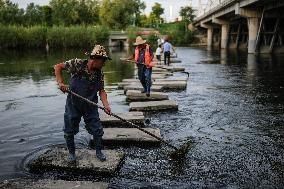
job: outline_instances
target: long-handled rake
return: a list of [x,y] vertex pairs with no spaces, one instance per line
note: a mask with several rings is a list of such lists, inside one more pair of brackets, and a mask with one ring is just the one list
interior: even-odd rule
[[[169,154],[172,159],[181,158],[185,157],[190,147],[190,144],[187,143],[183,145],[179,148],[171,144],[160,137],[155,135],[152,133],[142,128],[138,125],[127,120],[113,113],[109,113],[109,115],[114,117],[130,125],[135,128],[136,128],[145,133],[155,138],[163,143],[174,150]],[[84,101],[97,107],[100,109],[105,111],[105,108],[98,104],[76,93],[70,90],[68,90],[68,93],[77,97]]]

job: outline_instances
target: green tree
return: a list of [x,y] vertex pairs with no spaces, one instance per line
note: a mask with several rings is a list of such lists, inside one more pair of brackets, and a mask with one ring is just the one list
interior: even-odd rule
[[24,11],[23,9],[19,9],[18,4],[14,3],[13,3],[9,0],[1,0],[0,5],[0,23],[5,24],[9,24],[13,25],[18,24],[22,24],[23,20]]
[[102,24],[114,29],[124,29],[135,22],[138,17],[139,20],[140,11],[145,8],[145,4],[143,3],[139,0],[103,0],[101,4],[100,11],[100,19]]
[[97,0],[51,0],[50,5],[52,9],[52,13],[53,23],[57,24],[58,25],[64,25],[85,24],[92,24],[97,23],[99,19],[98,17],[98,13],[99,5]]
[[3,5],[4,6],[5,3],[4,0],[0,0],[0,9]]
[[46,5],[47,6],[43,6],[41,7],[42,15],[42,23],[47,26],[51,26],[53,25],[52,16],[52,8],[50,6]]
[[[161,4],[156,2],[152,8],[152,13],[151,11],[152,17],[155,16],[156,18],[155,20],[156,24],[158,22],[159,24],[162,20],[161,21],[161,16],[164,12],[164,7],[163,9]],[[150,16],[151,18],[151,15]]]
[[77,22],[79,16],[77,12],[74,9],[75,5],[76,7],[78,3],[78,1],[74,0],[51,0],[50,3],[50,5],[53,11],[52,13],[53,23],[57,25],[69,25],[73,24]]
[[81,24],[91,24],[98,23],[99,21],[99,2],[94,0],[80,0],[78,4],[75,8],[78,13],[79,17],[78,23]]
[[43,18],[42,20],[43,15],[42,8],[38,5],[33,4],[35,3],[32,3],[28,4],[28,5],[26,9],[24,19],[25,17],[25,25],[30,25],[28,26],[34,25],[38,24],[36,25],[42,24]]
[[186,7],[181,7],[180,11],[179,13],[182,18],[182,19],[185,24],[185,31],[189,30],[188,29],[188,24],[189,24],[194,20],[195,16],[194,12],[196,11],[191,7],[189,6],[184,6]]

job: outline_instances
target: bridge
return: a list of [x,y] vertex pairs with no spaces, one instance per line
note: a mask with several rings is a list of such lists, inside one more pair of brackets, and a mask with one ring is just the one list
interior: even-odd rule
[[224,49],[230,48],[241,49],[247,49],[248,53],[283,53],[284,51],[283,41],[284,29],[284,0],[209,0],[217,2],[214,6],[201,13],[195,20],[193,24],[201,33],[204,33],[207,38],[207,45],[209,48],[216,47]]
[[128,41],[128,37],[126,32],[122,31],[113,31],[110,33],[109,40],[109,46],[112,47],[117,47],[124,48],[129,46]]

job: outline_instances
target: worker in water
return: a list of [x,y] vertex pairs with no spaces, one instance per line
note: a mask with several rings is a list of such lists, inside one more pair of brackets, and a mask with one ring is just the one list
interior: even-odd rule
[[[102,69],[106,61],[111,59],[108,56],[104,47],[96,44],[90,55],[89,59],[72,59],[62,63],[56,64],[54,67],[57,82],[61,91],[66,92],[70,90],[98,104],[98,98],[97,94],[98,92],[106,114],[111,114],[111,109],[108,102],[107,95],[104,89],[104,75]],[[72,163],[76,163],[75,146],[74,137],[79,131],[79,124],[82,116],[84,119],[86,130],[92,135],[95,143],[96,157],[101,161],[106,161],[106,156],[102,153],[103,143],[102,145],[103,128],[99,118],[98,107],[91,105],[75,96],[69,93],[67,97],[64,116],[64,135],[69,153],[68,160]],[[71,75],[70,83],[69,87],[64,83],[62,75],[62,70],[66,70]]]
[[151,87],[152,83],[151,79],[152,73],[152,67],[154,66],[153,62],[153,58],[154,58],[153,52],[149,44],[146,43],[146,40],[142,40],[144,39],[140,36],[139,35],[136,39],[136,41],[134,44],[136,47],[134,57],[134,59],[138,69],[138,77],[143,87],[143,89],[142,93],[146,93],[146,96],[149,97],[150,95]]

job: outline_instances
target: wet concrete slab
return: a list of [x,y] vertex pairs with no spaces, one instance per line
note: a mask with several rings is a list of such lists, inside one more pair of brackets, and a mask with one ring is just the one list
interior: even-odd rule
[[171,100],[165,100],[161,101],[156,101],[138,102],[132,102],[129,104],[130,108],[130,111],[149,111],[155,111],[172,110],[178,110],[178,105],[175,101]]
[[[156,146],[160,144],[160,141],[149,135],[135,128],[106,128],[105,130],[104,128],[104,133],[103,138],[105,147],[106,146],[128,146],[135,145],[147,147],[148,146]],[[159,137],[161,137],[160,130],[157,128],[142,128],[154,134]]]
[[[142,92],[144,90],[141,84],[130,84],[132,85],[128,85],[124,87],[124,90],[125,94],[126,94],[128,90],[137,90]],[[161,92],[165,89],[164,88],[163,86],[156,85],[152,85],[151,90],[151,91],[156,92]]]
[[169,75],[163,74],[152,74],[152,79],[164,79],[168,77],[169,77]]
[[168,71],[171,72],[180,72],[185,71],[185,68],[183,67],[172,66],[158,65],[157,68],[163,69]]
[[[175,58],[171,58],[170,61],[170,63],[181,63],[183,61],[181,59]],[[162,63],[164,60],[165,59],[162,59]]]
[[[129,127],[129,124],[126,123],[112,116],[108,115],[102,111],[100,111],[100,116],[101,122],[104,128],[113,127]],[[145,117],[143,113],[144,112],[128,112],[124,113],[115,113],[119,116],[128,121],[130,121],[141,126],[144,126]]]
[[41,180],[25,179],[13,179],[9,180],[5,180],[0,182],[0,188],[3,189],[72,189],[76,188],[81,189],[107,189],[109,185],[108,183],[103,182],[83,181],[75,181],[55,180],[45,179]]
[[187,82],[188,81],[188,77],[176,77],[174,78],[169,78],[155,79],[155,81],[170,81],[171,82],[176,81],[181,82],[179,81],[183,82]]
[[157,67],[153,67],[152,69],[152,73],[162,73],[169,72],[165,69]]
[[168,95],[166,93],[158,92],[151,92],[150,96],[148,98],[145,93],[141,93],[141,91],[137,90],[128,90],[126,93],[126,101],[153,101],[166,100],[168,99]]
[[119,151],[111,150],[103,150],[107,157],[107,161],[102,162],[97,159],[95,154],[95,150],[83,149],[76,149],[77,162],[76,165],[70,165],[67,160],[68,152],[66,148],[62,147],[51,147],[46,149],[30,162],[28,166],[31,172],[37,173],[38,172],[47,171],[70,172],[70,173],[74,172],[81,175],[90,174],[100,176],[110,176],[114,175],[119,168],[124,158],[124,153]]
[[162,72],[158,71],[155,71],[157,72],[153,72],[152,75],[152,76],[159,75],[172,76],[173,76],[173,73],[171,72],[160,71]]
[[120,89],[124,89],[125,86],[134,85],[141,85],[139,81],[140,80],[134,80],[136,81],[128,82],[123,82],[117,83],[117,88]]
[[157,85],[159,86],[163,86],[163,89],[168,90],[182,90],[186,89],[187,85],[187,81],[155,81],[154,83],[153,81],[153,86]]

